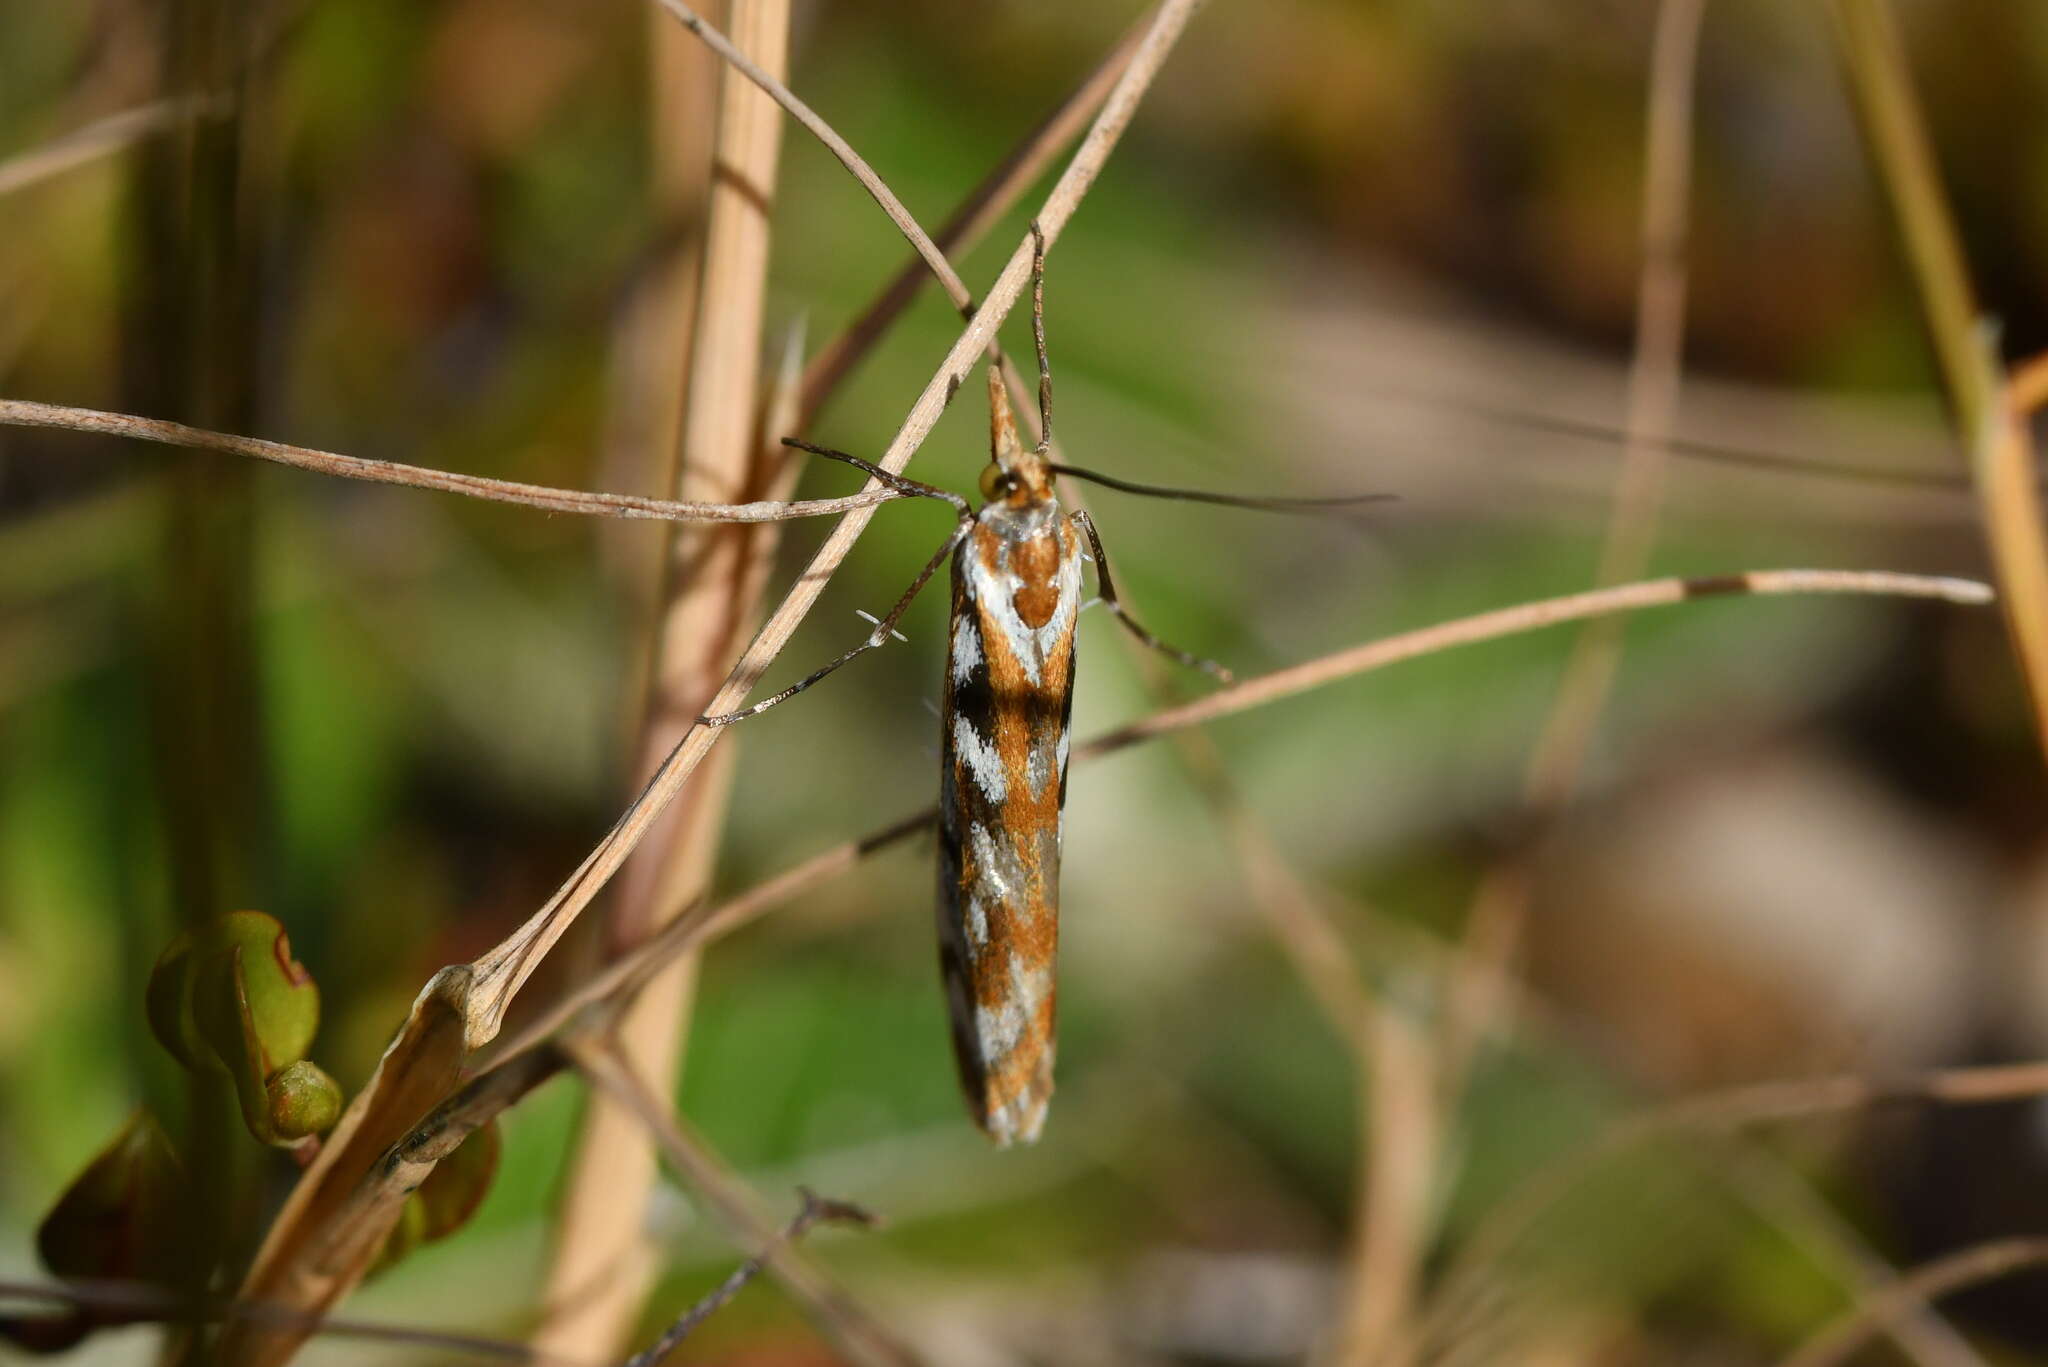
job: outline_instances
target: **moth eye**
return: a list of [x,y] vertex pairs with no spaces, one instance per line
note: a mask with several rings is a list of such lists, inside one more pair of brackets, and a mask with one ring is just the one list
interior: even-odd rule
[[1011,491],[1012,483],[1010,476],[997,465],[992,463],[984,469],[980,477],[980,491],[984,500],[993,502],[1007,495]]

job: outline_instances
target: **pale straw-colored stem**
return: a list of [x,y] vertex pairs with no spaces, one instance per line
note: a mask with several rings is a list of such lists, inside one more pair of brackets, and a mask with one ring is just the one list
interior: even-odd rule
[[[730,65],[738,50],[721,36],[713,46],[729,63],[719,74],[715,143],[681,426],[665,492],[683,496],[785,498],[800,466],[757,431],[760,363],[782,119],[774,103]],[[536,1344],[558,1353],[603,1360],[623,1353],[660,1266],[659,1251],[643,1233],[657,1172],[652,1138],[637,1115],[601,1092],[589,1098],[566,1166]],[[633,773],[643,783],[688,729],[736,658],[755,616],[773,546],[771,527],[675,527],[667,538],[649,632],[651,664]],[[700,894],[712,875],[736,754],[727,744],[668,809],[622,872],[602,940],[612,952],[645,938]],[[620,1057],[668,1105],[678,1080],[698,967],[694,956],[682,956],[613,1023]],[[728,21],[751,69],[764,77],[787,66],[788,0],[732,0]],[[685,130],[657,129],[656,148],[666,154]]]

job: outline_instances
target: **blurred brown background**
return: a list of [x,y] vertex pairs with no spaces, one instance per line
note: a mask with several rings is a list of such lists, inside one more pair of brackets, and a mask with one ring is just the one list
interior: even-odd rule
[[[1805,598],[1697,603],[1633,619],[1582,791],[1536,863],[1520,986],[1429,1139],[1418,1270],[1444,1362],[1771,1363],[1859,1295],[1872,1271],[2048,1226],[2048,1130],[2039,1104],[1897,1109],[1616,1150],[1482,1266],[1459,1260],[1529,1179],[1657,1099],[1757,1080],[2031,1058],[2048,1049],[2048,868],[2040,755],[1995,611]],[[68,434],[4,432],[0,464],[0,1277],[34,1278],[28,1233],[54,1194],[136,1102],[174,1087],[139,1018],[142,977],[194,900],[277,914],[327,995],[319,1059],[354,1087],[428,974],[487,947],[542,901],[624,805],[654,527],[538,514],[273,470],[189,466],[167,452]],[[1644,99],[1656,5],[1585,0],[1457,6],[1410,0],[1216,1],[1204,9],[1049,263],[1047,309],[1062,441],[1077,462],[1140,480],[1252,492],[1391,491],[1360,526],[1090,494],[1125,591],[1160,635],[1252,674],[1401,629],[1590,584],[1622,452],[1546,419],[1620,427],[1640,256]],[[682,1080],[682,1109],[763,1193],[805,1184],[883,1211],[886,1233],[819,1236],[813,1250],[940,1363],[1294,1361],[1329,1348],[1381,1097],[1319,1016],[1260,913],[1275,884],[1241,861],[1183,754],[1162,743],[1076,771],[1067,816],[1059,1100],[1038,1148],[991,1152],[955,1099],[931,941],[930,843],[890,851],[712,951]],[[0,395],[147,413],[359,455],[579,488],[649,489],[663,444],[618,358],[700,207],[655,208],[651,120],[703,116],[709,93],[649,89],[653,14],[556,0],[246,4],[202,8],[236,28],[238,108],[0,196]],[[1962,472],[1820,7],[1711,0],[1700,39],[1685,376],[1675,428],[1689,439],[1864,471]],[[1524,853],[1523,775],[1572,644],[1559,630],[1408,663],[1211,727],[1221,773],[1388,1012],[1434,1031],[1461,930],[1486,871]],[[901,3],[796,6],[790,80],[932,224],[1101,57],[1135,6]],[[743,729],[717,886],[734,891],[931,801],[943,596],[928,594],[893,645]],[[2048,9],[1990,0],[1895,4],[1976,281],[2013,357],[2048,346]],[[1673,459],[1651,569],[1703,574],[1785,564],[1987,574],[1967,491]],[[506,1169],[477,1224],[370,1286],[350,1313],[516,1336],[529,1324],[579,1093],[560,1083],[508,1117]],[[97,0],[0,8],[0,160],[162,92],[184,53],[173,6]],[[771,350],[836,334],[905,256],[896,233],[825,152],[786,129],[768,311]],[[941,512],[885,507],[770,681],[788,682],[859,638],[944,533]],[[929,291],[823,414],[816,439],[874,455],[958,329]],[[763,1283],[703,1331],[693,1361],[833,1361],[778,1290]],[[1987,1362],[2048,1361],[2047,1281],[2021,1275],[1948,1304]],[[667,1268],[639,1336],[722,1276],[737,1254],[672,1188],[650,1216]],[[1144,671],[1100,612],[1083,619],[1079,736],[1155,708]],[[968,491],[986,451],[977,402],[956,403],[910,473]],[[979,291],[1024,232],[1023,208],[958,264]],[[770,585],[777,594],[824,532],[794,524]],[[400,1349],[317,1343],[306,1361],[392,1361]],[[139,1329],[95,1340],[93,1361],[141,1361]],[[806,492],[853,487],[821,467]]]

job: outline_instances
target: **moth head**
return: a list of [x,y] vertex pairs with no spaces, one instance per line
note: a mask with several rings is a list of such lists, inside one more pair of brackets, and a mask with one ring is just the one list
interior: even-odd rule
[[1021,442],[999,366],[990,364],[988,376],[991,423],[991,460],[979,479],[982,496],[989,503],[1004,502],[1022,507],[1052,497],[1050,473],[1041,454]]

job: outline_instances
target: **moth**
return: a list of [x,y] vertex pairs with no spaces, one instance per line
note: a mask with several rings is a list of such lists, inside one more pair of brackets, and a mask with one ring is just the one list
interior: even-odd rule
[[1281,510],[1325,509],[1383,497],[1336,499],[1245,498],[1139,485],[1051,461],[1051,385],[1043,318],[1044,239],[1034,224],[1033,331],[1039,371],[1040,440],[1027,447],[1019,436],[999,364],[990,364],[991,460],[981,475],[979,512],[958,494],[889,473],[854,456],[787,437],[786,444],[853,465],[902,492],[949,501],[960,517],[953,532],[867,639],[807,678],[744,710],[703,720],[719,726],[752,716],[808,687],[861,653],[884,644],[920,589],[950,562],[952,593],[942,707],[937,889],[939,955],[956,1063],[972,1119],[999,1145],[1032,1142],[1042,1130],[1053,1088],[1059,887],[1077,620],[1083,605],[1084,561],[1092,561],[1098,599],[1144,644],[1228,683],[1228,670],[1166,644],[1135,621],[1119,602],[1099,534],[1085,510],[1062,510],[1052,480],[1062,473],[1136,493]]

